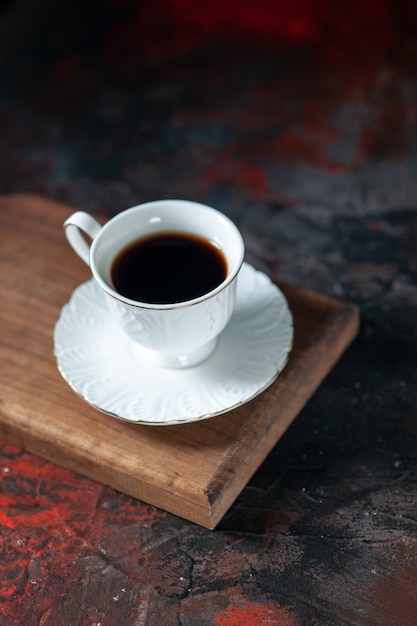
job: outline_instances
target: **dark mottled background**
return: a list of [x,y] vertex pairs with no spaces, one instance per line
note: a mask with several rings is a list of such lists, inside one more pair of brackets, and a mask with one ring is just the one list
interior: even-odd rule
[[416,626],[417,615],[417,4],[408,0],[367,0],[335,3],[330,0],[205,0],[61,0],[16,0],[3,4],[0,14],[0,193],[31,191],[105,216],[142,201],[170,196],[209,202],[233,218],[245,237],[248,260],[275,277],[359,304],[363,320],[360,336],[283,437],[214,533],[42,461],[5,443],[0,443],[0,626],[106,626],[121,625],[242,626],[270,624],[281,626]]

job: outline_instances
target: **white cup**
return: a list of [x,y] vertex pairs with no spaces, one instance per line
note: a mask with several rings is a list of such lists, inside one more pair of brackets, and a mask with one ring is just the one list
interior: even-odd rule
[[[71,215],[64,223],[66,237],[74,250],[89,267],[96,282],[104,295],[110,312],[133,342],[141,357],[153,365],[172,368],[181,368],[193,366],[208,358],[215,349],[218,337],[231,317],[234,308],[237,280],[244,256],[244,244],[238,228],[224,215],[215,209],[199,203],[177,200],[162,200],[142,204],[122,211],[102,226],[89,214],[79,211]],[[123,296],[115,289],[111,276],[112,263],[119,252],[136,240],[159,233],[175,233],[194,234],[209,241],[221,251],[227,263],[227,273],[225,279],[211,291],[199,297],[184,302],[165,304],[155,304],[136,301]],[[92,241],[90,245],[83,235],[88,236]]]

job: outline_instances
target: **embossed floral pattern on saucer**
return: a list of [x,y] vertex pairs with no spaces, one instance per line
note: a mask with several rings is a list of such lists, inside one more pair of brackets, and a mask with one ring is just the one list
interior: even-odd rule
[[273,383],[287,362],[293,339],[292,316],[282,292],[265,274],[244,263],[239,277],[236,305],[232,318],[220,337],[215,351],[206,361],[187,369],[169,369],[156,367],[145,362],[135,350],[135,345],[112,320],[100,290],[93,279],[79,286],[63,309],[54,329],[54,349],[59,370],[64,378],[79,396],[98,409],[115,417],[139,424],[162,425],[185,423],[209,418],[228,411],[249,401]]

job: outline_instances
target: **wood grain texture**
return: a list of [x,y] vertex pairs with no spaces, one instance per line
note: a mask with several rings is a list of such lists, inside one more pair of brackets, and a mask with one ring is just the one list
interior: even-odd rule
[[199,423],[162,427],[143,426],[123,422],[101,413],[89,406],[70,389],[58,372],[53,352],[53,329],[61,308],[68,300],[74,288],[90,277],[89,270],[77,259],[63,237],[62,223],[74,209],[33,195],[21,194],[0,197],[1,269],[1,312],[0,436],[47,459],[210,529],[214,528],[357,333],[359,320],[357,309],[352,305],[286,285],[280,285],[287,297],[294,317],[295,341],[288,365],[277,381],[264,393],[249,403],[231,412]]

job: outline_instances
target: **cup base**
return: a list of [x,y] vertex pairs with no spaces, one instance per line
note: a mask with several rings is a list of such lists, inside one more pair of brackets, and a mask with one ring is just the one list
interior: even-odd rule
[[157,351],[146,348],[136,343],[132,343],[132,352],[143,362],[147,362],[152,365],[158,367],[172,369],[183,369],[192,367],[201,363],[211,356],[217,345],[217,337],[201,346],[179,353],[168,351]]

